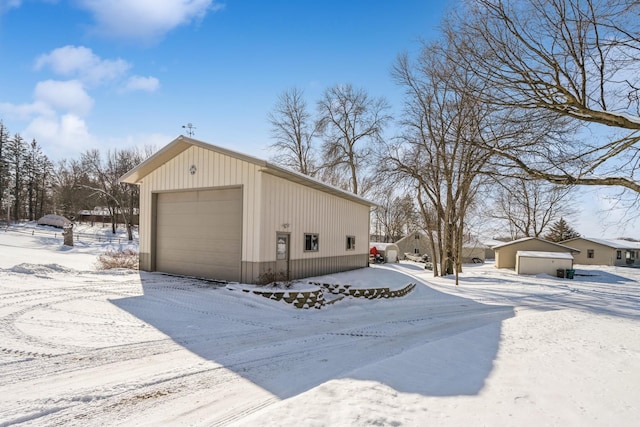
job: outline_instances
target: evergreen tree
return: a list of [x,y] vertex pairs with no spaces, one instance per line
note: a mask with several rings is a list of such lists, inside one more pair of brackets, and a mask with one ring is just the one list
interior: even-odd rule
[[43,216],[46,205],[46,210],[51,209],[51,193],[47,190],[50,186],[51,164],[48,159],[43,153],[35,138],[28,146],[28,150],[26,154],[24,168],[25,174],[27,219],[33,221]]
[[5,159],[8,167],[10,183],[8,183],[10,194],[13,198],[13,206],[11,207],[13,220],[17,221],[24,216],[25,178],[25,166],[27,155],[27,147],[24,140],[19,134],[15,134],[13,138],[8,140]]
[[552,224],[549,231],[545,236],[546,239],[553,242],[559,242],[575,238],[580,237],[580,234],[573,229],[563,218],[559,218],[561,219]]
[[0,209],[7,209],[7,206],[5,206],[6,192],[8,185],[8,168],[5,160],[6,154],[6,148],[8,144],[9,130],[5,126],[1,119],[0,122]]

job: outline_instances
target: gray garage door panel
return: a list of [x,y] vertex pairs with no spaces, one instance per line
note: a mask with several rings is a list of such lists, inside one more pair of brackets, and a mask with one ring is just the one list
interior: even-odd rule
[[242,190],[238,188],[230,189],[204,190],[158,194],[157,203],[156,248],[156,267],[158,271],[224,280],[236,281],[240,280],[242,223]]

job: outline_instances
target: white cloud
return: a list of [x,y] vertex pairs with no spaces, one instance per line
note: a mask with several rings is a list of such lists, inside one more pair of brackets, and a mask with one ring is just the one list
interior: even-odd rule
[[50,106],[54,109],[72,113],[82,116],[86,115],[92,108],[94,101],[86,92],[81,82],[76,80],[62,81],[48,80],[46,81],[38,82],[34,90],[34,96],[36,103],[40,102]]
[[108,1],[100,0],[79,0],[80,6],[90,11],[94,16],[97,26],[96,31],[102,35],[120,38],[126,38],[142,40],[153,40],[161,37],[166,33],[179,26],[201,20],[210,11],[215,11],[224,7],[213,0],[112,0]]
[[0,13],[4,12],[12,8],[17,8],[21,6],[22,2],[22,0],[0,0]]
[[159,86],[159,81],[156,77],[131,76],[128,80],[123,89],[123,91],[142,91],[153,92],[157,90]]
[[83,46],[76,46],[69,45],[53,50],[49,54],[44,54],[37,58],[35,67],[38,71],[46,66],[50,67],[53,72],[64,77],[74,77],[91,84],[98,84],[116,79],[125,75],[131,66],[129,63],[121,59],[111,60],[105,60],[94,54],[92,50]]
[[47,155],[54,160],[71,156],[72,157],[81,152],[96,145],[96,138],[89,133],[88,128],[83,119],[73,114],[65,114],[61,116],[56,115],[50,116],[40,116],[31,121],[23,134],[29,139],[34,138],[42,143],[45,142],[47,146]]
[[0,103],[0,113],[12,119],[19,120],[27,120],[36,115],[49,115],[54,114],[53,108],[41,101],[37,101],[30,104],[24,104]]

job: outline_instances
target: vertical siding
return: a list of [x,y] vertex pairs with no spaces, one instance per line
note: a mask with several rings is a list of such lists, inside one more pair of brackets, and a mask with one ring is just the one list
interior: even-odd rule
[[[262,234],[259,261],[264,262],[275,261],[275,238],[278,231],[291,233],[290,252],[291,260],[310,260],[324,258],[368,254],[369,224],[369,207],[352,201],[298,184],[267,174],[262,174],[263,196]],[[315,252],[304,252],[304,233],[317,233],[319,237],[319,250]],[[347,235],[356,237],[356,250],[346,250],[346,239]],[[339,261],[335,260],[337,266]]]
[[[243,186],[243,230],[242,259],[251,261],[257,258],[258,251],[255,244],[255,239],[249,237],[259,232],[259,223],[253,220],[253,216],[259,216],[261,207],[260,180],[262,175],[258,172],[259,166],[245,161],[233,158],[199,147],[193,146],[186,150],[142,179],[140,202],[141,209],[140,226],[140,249],[142,268],[149,269],[151,265],[143,265],[150,262],[145,260],[150,259],[152,239],[152,223],[151,219],[152,207],[152,192],[187,190],[199,188],[210,188],[230,186]],[[198,170],[192,176],[190,172],[191,165],[195,165]]]
[[[272,263],[275,265],[275,239],[277,231],[290,233],[290,268],[293,276],[300,277],[366,266],[368,258],[369,222],[370,207],[299,184],[261,172],[261,166],[199,147],[192,146],[142,179],[141,185],[140,250],[142,269],[151,269],[152,234],[153,230],[151,214],[154,194],[160,192],[235,186],[243,186],[242,251],[243,277],[255,277]],[[319,233],[319,252],[304,252],[304,233]],[[356,236],[356,250],[346,250],[346,236]],[[190,173],[191,164],[197,167],[195,175]]]

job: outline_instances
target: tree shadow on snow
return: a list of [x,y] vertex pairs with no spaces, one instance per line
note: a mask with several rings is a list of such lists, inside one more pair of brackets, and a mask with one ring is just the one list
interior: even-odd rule
[[437,396],[475,395],[481,391],[492,369],[500,345],[502,321],[514,316],[514,307],[482,304],[471,300],[438,292],[419,282],[415,290],[403,298],[384,300],[345,300],[319,310],[302,310],[258,296],[211,285],[203,281],[141,272],[144,295],[113,300],[112,303],[162,332],[179,345],[203,358],[218,363],[282,399],[297,395],[333,379],[348,378],[380,382],[401,392]]
[[578,281],[586,281],[599,283],[620,284],[625,283],[629,283],[630,279],[623,277],[619,275],[600,270],[586,270],[576,269],[575,276],[573,280]]

